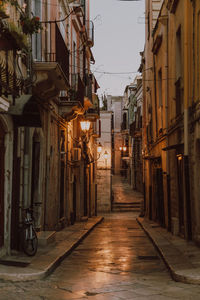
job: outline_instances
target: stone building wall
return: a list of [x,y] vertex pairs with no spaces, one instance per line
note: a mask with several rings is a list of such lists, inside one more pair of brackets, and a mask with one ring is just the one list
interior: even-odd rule
[[111,171],[109,170],[102,170],[98,169],[97,172],[97,180],[98,184],[97,191],[97,214],[104,212],[110,212],[111,210]]

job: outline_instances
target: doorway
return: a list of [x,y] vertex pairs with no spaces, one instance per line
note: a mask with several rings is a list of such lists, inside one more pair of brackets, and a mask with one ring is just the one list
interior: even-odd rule
[[3,126],[3,125],[0,121],[0,247],[2,247],[4,243],[4,174],[5,156],[5,144],[4,146],[5,140],[5,132]]
[[179,231],[181,236],[184,237],[185,237],[185,233],[184,218],[184,212],[185,214],[184,205],[184,194],[183,190],[184,184],[183,171],[184,173],[183,157],[182,155],[178,155],[177,157],[177,161],[178,181],[178,194],[179,212]]

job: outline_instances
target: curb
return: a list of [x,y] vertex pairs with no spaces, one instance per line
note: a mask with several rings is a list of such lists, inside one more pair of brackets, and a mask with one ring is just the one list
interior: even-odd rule
[[57,258],[49,267],[49,268],[44,271],[44,276],[41,278],[44,278],[51,274],[59,265],[67,256],[71,254],[76,247],[87,237],[92,230],[104,220],[104,217],[102,217],[94,224],[93,224],[91,228],[90,228],[80,236],[78,240],[71,245],[64,254]]
[[[34,263],[30,264],[30,267],[24,268],[24,273],[18,273],[19,269],[15,267],[13,267],[12,272],[11,274],[11,269],[7,272],[0,272],[0,280],[14,282],[26,281],[30,281],[42,279],[46,277],[52,273],[68,255],[70,255],[75,248],[87,237],[92,230],[104,220],[104,217],[99,217],[98,220],[87,229],[82,229],[86,232],[82,232],[75,242],[73,242],[59,255],[53,261],[49,263],[47,267],[42,270],[38,268],[34,268]],[[48,252],[47,255],[48,257]]]
[[[194,267],[191,263],[186,260],[188,260],[186,256],[179,250],[169,243],[168,243],[167,247],[168,246],[174,247],[174,253],[177,252],[177,256],[175,257],[182,259],[183,261],[182,265],[174,263],[173,258],[170,254],[167,253],[167,248],[166,250],[160,245],[156,239],[156,237],[151,234],[148,225],[143,224],[143,219],[139,218],[136,218],[136,219],[138,223],[142,228],[150,239],[159,253],[164,262],[169,270],[173,279],[176,281],[189,284],[200,284],[200,269],[198,268],[194,268]],[[182,267],[185,266],[185,268]]]

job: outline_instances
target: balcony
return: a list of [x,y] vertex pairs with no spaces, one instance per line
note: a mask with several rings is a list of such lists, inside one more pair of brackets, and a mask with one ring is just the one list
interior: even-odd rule
[[99,119],[100,114],[99,99],[97,95],[93,93],[92,96],[92,106],[87,109],[86,114],[85,113],[86,119],[87,119],[91,121],[96,121],[96,119]]
[[61,90],[69,90],[69,52],[66,45],[65,41],[63,37],[64,35],[59,28],[56,22],[47,22],[44,26],[44,30],[39,34],[35,34],[33,37],[33,55],[34,59],[33,68],[36,73],[37,77],[35,88],[35,93],[41,95],[39,96],[48,100],[53,97],[58,96]]
[[86,24],[85,27],[86,25],[87,40],[87,44],[89,47],[93,47],[94,45],[94,25],[92,21],[88,20],[86,20]]
[[[85,86],[81,78],[79,73],[75,73],[71,75],[71,85],[69,90],[68,91],[67,95],[63,96],[61,94],[60,99],[60,106],[59,110],[61,115],[68,121],[74,118],[78,114],[83,114],[84,112],[84,102]],[[62,94],[64,94],[63,91]]]
[[70,101],[73,101],[80,102],[82,106],[84,106],[84,102],[85,86],[82,79],[81,78],[79,73],[75,73],[77,74],[72,74],[71,79],[70,99]]
[[92,121],[94,121],[99,118],[100,111],[99,104],[99,99],[95,92],[96,92],[97,88],[96,89],[97,84],[96,80],[93,74],[87,74],[86,77],[85,99],[84,102],[85,102],[86,114],[86,118]]
[[[5,20],[0,20],[0,96],[4,96],[7,99],[9,95],[13,97],[13,103],[15,98],[19,97],[23,87],[24,83],[24,79],[26,76],[26,72],[22,70],[22,65],[24,66],[23,62],[17,66],[18,58],[18,51],[24,50],[22,51],[25,58],[27,55],[27,46],[26,42],[27,42],[26,36],[22,32],[20,27],[19,27],[13,22]],[[23,78],[21,77],[23,73]]]

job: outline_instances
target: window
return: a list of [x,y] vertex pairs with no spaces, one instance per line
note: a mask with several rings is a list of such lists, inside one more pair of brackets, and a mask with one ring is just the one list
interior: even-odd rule
[[179,26],[179,27],[176,34],[176,80],[177,80],[181,77],[182,73],[182,47],[181,30],[181,26]]
[[180,115],[183,111],[182,91],[181,86],[181,78],[180,78],[176,81],[175,85],[176,89],[175,91],[176,103],[176,116]]
[[183,76],[182,75],[182,39],[181,35],[182,35],[181,31],[181,27],[180,25],[176,33],[176,74],[175,91],[176,109],[176,116],[180,115],[183,111],[183,97],[182,80]]
[[[32,36],[32,43],[33,59],[37,61],[41,61],[42,59],[42,51],[41,46],[42,48],[41,37],[41,33],[37,33]],[[41,1],[39,0],[36,0],[32,1],[32,11],[33,15],[34,15],[40,18],[41,20],[42,10]]]

